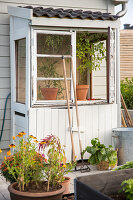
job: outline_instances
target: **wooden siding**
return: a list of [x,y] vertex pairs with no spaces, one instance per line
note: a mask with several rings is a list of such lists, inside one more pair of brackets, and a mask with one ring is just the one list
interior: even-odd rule
[[[90,145],[91,139],[95,137],[99,137],[100,140],[107,145],[112,144],[112,128],[118,127],[117,126],[117,105],[115,104],[111,104],[109,105],[97,105],[79,106],[80,127],[84,132],[81,133],[81,137],[83,149],[88,145]],[[35,136],[39,139],[43,138],[47,135],[52,134],[57,136],[60,138],[62,145],[65,145],[65,149],[67,158],[69,160],[71,160],[71,155],[72,151],[71,144],[70,134],[69,130],[68,113],[67,109],[45,108],[31,108],[29,112],[29,133]],[[78,134],[77,132],[73,132],[74,141],[76,156],[77,154],[77,159],[80,159],[80,154],[78,140]],[[73,123],[73,127],[77,127],[76,122],[75,108],[72,108],[71,111],[72,119]],[[86,155],[86,159],[88,157],[87,153]]]
[[121,70],[120,72],[121,80],[125,79],[126,77],[131,78],[133,77],[133,30],[121,30],[120,35],[120,70]]

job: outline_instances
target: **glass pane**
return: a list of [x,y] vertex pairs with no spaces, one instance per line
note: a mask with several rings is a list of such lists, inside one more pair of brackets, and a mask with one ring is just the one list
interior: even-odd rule
[[42,34],[38,33],[37,36],[37,54],[41,54],[54,55],[71,55],[71,36],[69,35],[60,35],[46,34]]
[[15,51],[16,67],[16,102],[23,103],[25,103],[25,97],[26,81],[26,39],[24,39],[26,38],[15,41]]
[[[65,85],[64,81],[58,80],[52,80],[40,81],[41,80],[37,81],[37,100],[66,100],[66,96]],[[67,81],[68,85],[69,93],[69,99],[70,97],[70,91],[71,85],[70,81]]]
[[[37,75],[38,77],[55,78],[64,77],[63,68],[63,62],[61,58],[39,58],[41,57],[37,58]],[[66,60],[65,58],[66,69],[67,77],[70,78],[71,74],[71,59],[67,58]]]

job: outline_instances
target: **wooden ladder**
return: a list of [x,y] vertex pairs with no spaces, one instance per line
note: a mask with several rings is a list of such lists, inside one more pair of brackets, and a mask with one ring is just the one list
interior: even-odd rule
[[[69,98],[68,83],[67,85],[66,69],[65,60],[64,56],[62,56],[63,64],[64,75],[65,87],[67,102],[68,113],[69,123],[70,134],[71,138],[72,148],[72,156],[74,162],[75,160],[75,151],[73,137],[73,131],[72,122],[70,109]],[[81,157],[82,159],[82,146],[80,136],[80,124],[79,119],[78,106],[77,101],[76,88],[74,75],[73,62],[72,57],[71,60],[71,66],[72,74],[72,78],[74,93],[75,102],[76,112],[76,118],[77,122],[78,134],[79,144]]]

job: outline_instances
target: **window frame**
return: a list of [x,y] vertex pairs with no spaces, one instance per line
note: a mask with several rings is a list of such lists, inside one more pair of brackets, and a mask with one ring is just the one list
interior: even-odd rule
[[[37,100],[37,81],[40,80],[64,80],[64,78],[49,78],[37,77],[37,58],[40,57],[48,57],[55,58],[53,57],[61,58],[62,55],[57,55],[37,54],[37,34],[40,33],[45,34],[62,35],[70,35],[71,37],[72,55],[65,55],[65,58],[72,58],[72,60],[74,68],[74,73],[76,77],[76,56],[75,52],[76,50],[75,35],[76,37],[75,31],[68,31],[70,32],[64,31],[46,30],[39,30],[35,29],[37,30],[33,30],[33,48],[31,49],[32,53],[32,80],[33,82],[31,83],[32,105],[39,104],[62,104],[66,103],[66,100]],[[66,79],[71,81],[71,97],[70,102],[73,102],[74,100],[74,95],[72,83],[72,72],[70,78],[68,78]]]

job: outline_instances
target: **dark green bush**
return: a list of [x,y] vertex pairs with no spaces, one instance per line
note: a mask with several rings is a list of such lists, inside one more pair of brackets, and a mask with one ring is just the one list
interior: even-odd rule
[[121,92],[123,96],[125,103],[128,109],[132,109],[133,111],[133,78],[131,79],[126,78],[125,80],[121,81]]

